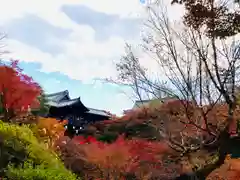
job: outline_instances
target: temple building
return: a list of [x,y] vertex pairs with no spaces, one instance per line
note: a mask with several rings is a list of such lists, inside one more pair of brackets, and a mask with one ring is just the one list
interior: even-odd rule
[[80,129],[84,128],[85,125],[99,121],[108,120],[110,117],[110,115],[104,111],[86,107],[82,102],[81,103],[80,97],[73,99],[70,98],[68,90],[64,91],[46,95],[47,103],[50,106],[48,115],[46,116],[51,117],[63,120],[63,119],[67,119],[74,129]]
[[177,98],[171,97],[165,97],[156,99],[140,100],[136,100],[132,108],[133,109],[124,110],[124,114],[126,114],[132,111],[133,110],[135,110],[142,107],[147,107],[152,104],[152,105],[156,105],[162,103],[173,100],[178,100]]

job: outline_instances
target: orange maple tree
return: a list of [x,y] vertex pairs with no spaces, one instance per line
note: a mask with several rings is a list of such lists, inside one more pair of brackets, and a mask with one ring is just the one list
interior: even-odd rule
[[45,142],[48,146],[49,147],[54,147],[56,141],[60,138],[64,136],[65,129],[64,126],[69,122],[66,120],[60,121],[54,118],[46,118],[40,117],[38,118],[37,127],[37,132],[38,138]]
[[235,159],[231,158],[231,155],[227,155],[225,159],[224,164],[220,166],[220,167],[216,169],[208,175],[207,180],[216,180],[214,179],[223,180],[240,180],[240,159]]
[[4,116],[4,120],[7,121],[11,118],[20,113],[27,111],[29,107],[37,107],[39,104],[37,98],[40,94],[41,93],[41,89],[39,85],[32,78],[22,72],[24,71],[18,67],[18,61],[11,61],[10,65],[4,64],[0,64],[0,94],[1,106]]

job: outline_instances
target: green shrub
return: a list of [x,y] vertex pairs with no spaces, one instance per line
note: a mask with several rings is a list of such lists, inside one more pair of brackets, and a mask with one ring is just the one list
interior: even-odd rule
[[126,136],[130,138],[133,137],[141,138],[149,140],[154,140],[158,138],[159,137],[155,137],[160,133],[158,132],[157,131],[157,130],[150,125],[148,124],[133,124],[130,126],[126,127],[125,132],[123,132],[127,135]]
[[43,144],[39,142],[30,129],[27,125],[20,126],[15,124],[4,123],[0,120],[0,149],[1,153],[0,160],[0,175],[5,175],[7,179],[25,179],[28,175],[28,179],[44,180],[57,179],[76,179],[75,175],[66,169],[61,161],[55,152],[49,149]]
[[47,168],[47,169],[42,165],[37,166],[33,167],[32,164],[33,163],[26,163],[22,166],[24,167],[18,167],[16,168],[12,166],[9,166],[6,175],[7,175],[7,179],[12,180],[61,180],[65,179],[72,180],[76,180],[76,176],[75,178],[70,172],[64,171],[61,169]]
[[98,137],[97,140],[99,141],[108,142],[106,143],[111,143],[115,141],[117,139],[118,135],[119,134],[113,133],[107,133],[105,134],[104,134]]

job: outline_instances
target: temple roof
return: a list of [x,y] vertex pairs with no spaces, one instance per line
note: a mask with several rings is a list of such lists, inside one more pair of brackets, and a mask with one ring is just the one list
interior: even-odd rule
[[100,116],[110,117],[111,116],[107,113],[105,111],[96,109],[90,108],[85,107],[83,103],[81,102],[80,97],[74,99],[70,99],[69,93],[68,90],[64,90],[66,91],[63,91],[51,94],[46,95],[46,97],[48,101],[47,105],[52,106],[58,108],[75,105],[79,105],[79,106],[84,108],[84,111],[88,114],[92,114]]
[[86,113],[93,114],[103,116],[110,117],[110,115],[103,110],[94,109],[92,108],[87,108],[90,110]]
[[59,108],[62,107],[70,106],[74,105],[78,105],[82,106],[85,110],[85,111],[89,111],[88,108],[86,108],[83,104],[80,99],[80,97],[74,99],[70,99],[69,93],[68,90],[63,91],[59,92],[46,95],[47,100],[48,100],[47,104],[51,106]]
[[76,104],[81,103],[80,98],[76,98],[76,99],[65,100],[57,102],[55,101],[50,101],[49,100],[48,105],[56,107],[61,107],[70,106]]
[[[143,101],[139,100],[135,101],[135,103],[132,109],[138,108],[144,106],[144,105],[148,105],[150,103],[154,101],[154,99],[150,99],[148,100],[141,100]],[[175,100],[178,98],[170,97],[162,97],[164,98],[155,99],[157,101],[161,102],[165,102],[171,100]]]
[[56,92],[58,93],[47,94],[46,97],[48,101],[55,102],[59,102],[63,100],[63,99],[68,100],[70,100],[69,94],[68,90],[64,90],[66,91]]

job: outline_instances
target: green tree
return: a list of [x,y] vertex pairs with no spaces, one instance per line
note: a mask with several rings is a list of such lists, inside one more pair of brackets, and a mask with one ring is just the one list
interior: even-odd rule
[[37,115],[46,115],[49,111],[49,107],[47,103],[48,101],[46,97],[45,92],[42,90],[40,97],[39,95],[38,98],[40,104],[39,108],[35,109],[32,109],[31,112],[32,114]]

